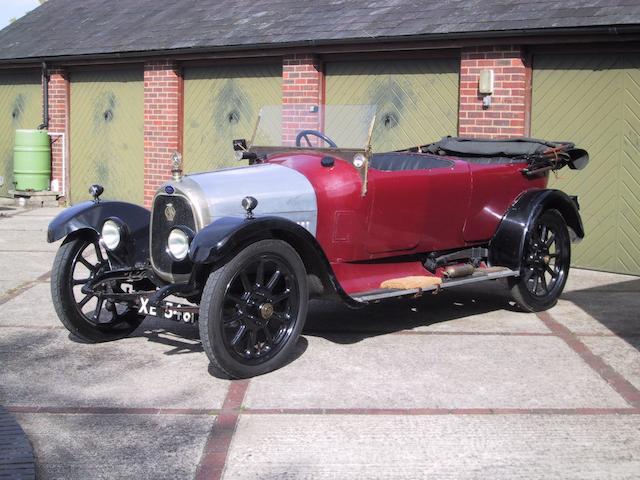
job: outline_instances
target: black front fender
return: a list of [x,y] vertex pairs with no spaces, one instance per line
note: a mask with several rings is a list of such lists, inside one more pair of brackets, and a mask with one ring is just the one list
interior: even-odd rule
[[225,263],[242,249],[251,243],[266,239],[279,239],[287,242],[294,247],[302,259],[308,274],[317,277],[323,286],[320,295],[331,296],[337,296],[348,305],[352,307],[362,306],[346,294],[340,285],[322,248],[315,237],[304,228],[292,221],[281,217],[269,216],[249,219],[237,217],[224,217],[216,220],[196,234],[192,241],[189,253],[190,259],[196,264],[203,264],[220,265]]
[[572,238],[583,239],[585,234],[579,211],[577,201],[567,195],[562,191],[550,189],[528,190],[517,199],[504,216],[490,244],[489,261],[492,266],[504,266],[514,270],[520,270],[524,248],[528,233],[536,219],[542,212],[548,209],[555,209],[560,212],[573,233]]
[[90,231],[98,235],[105,220],[112,217],[118,217],[127,227],[127,250],[133,263],[145,262],[149,256],[149,234],[150,212],[146,209],[137,205],[118,201],[103,201],[98,203],[87,201],[68,208],[63,211],[52,220],[48,226],[47,241],[51,243],[79,231]]
[[292,221],[281,217],[267,216],[249,219],[240,217],[224,217],[214,221],[196,234],[191,244],[189,255],[192,261],[197,264],[208,264],[215,263],[235,253],[240,249],[252,242],[268,238],[278,238],[278,232],[286,232],[300,240],[309,243],[315,248],[321,249],[316,239],[304,228]]

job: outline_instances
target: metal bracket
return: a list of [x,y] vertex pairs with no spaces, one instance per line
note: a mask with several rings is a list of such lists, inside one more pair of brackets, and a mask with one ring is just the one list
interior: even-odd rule
[[484,247],[473,247],[456,251],[445,255],[437,256],[435,254],[431,254],[424,263],[426,269],[434,274],[437,268],[455,260],[471,260],[472,264],[477,267],[482,259],[487,258],[489,253],[488,249]]

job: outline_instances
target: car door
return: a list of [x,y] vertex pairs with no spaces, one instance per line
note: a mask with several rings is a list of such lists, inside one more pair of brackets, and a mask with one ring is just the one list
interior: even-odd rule
[[398,255],[409,253],[442,250],[464,246],[463,230],[469,206],[471,190],[471,181],[468,163],[456,161],[447,161],[439,164],[434,168],[393,171],[382,171],[370,167],[368,187],[372,200],[366,244],[367,252],[374,257]]

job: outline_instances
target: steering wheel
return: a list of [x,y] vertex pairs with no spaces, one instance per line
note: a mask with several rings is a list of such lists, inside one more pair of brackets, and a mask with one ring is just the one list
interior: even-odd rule
[[306,141],[309,147],[313,147],[310,141],[308,136],[311,135],[317,137],[321,139],[325,142],[332,148],[337,148],[337,144],[328,137],[320,132],[316,130],[303,130],[298,133],[296,137],[295,144],[297,147],[301,147],[301,140],[303,137]]

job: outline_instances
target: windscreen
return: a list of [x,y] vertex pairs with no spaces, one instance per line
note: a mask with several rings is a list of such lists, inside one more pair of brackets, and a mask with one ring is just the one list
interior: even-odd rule
[[371,105],[333,105],[317,107],[315,106],[292,104],[272,106],[266,106],[261,109],[258,121],[252,139],[246,139],[252,147],[272,147],[279,146],[307,148],[363,149],[367,146],[369,139],[369,132],[376,113],[376,107]]

